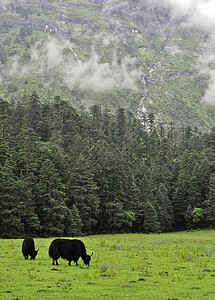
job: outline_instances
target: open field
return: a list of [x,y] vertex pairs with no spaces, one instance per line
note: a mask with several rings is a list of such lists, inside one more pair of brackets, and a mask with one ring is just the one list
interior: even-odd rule
[[39,248],[38,255],[34,261],[24,259],[21,252],[22,239],[16,239],[0,240],[0,299],[109,299],[170,299],[174,298],[183,299],[215,299],[215,231],[209,231],[183,232],[163,234],[125,234],[88,236],[80,238],[85,243],[88,255],[93,252],[90,268],[85,267],[80,258],[78,267],[73,263],[69,268],[67,260],[59,259],[59,266],[52,266],[52,261],[48,254],[48,248],[53,238],[35,238],[36,249]]

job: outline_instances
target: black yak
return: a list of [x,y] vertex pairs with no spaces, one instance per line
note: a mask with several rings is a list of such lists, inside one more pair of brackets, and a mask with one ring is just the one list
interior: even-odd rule
[[53,260],[53,265],[54,265],[56,261],[56,265],[59,265],[57,260],[61,257],[69,261],[69,266],[71,266],[71,261],[74,261],[78,266],[78,259],[81,257],[85,265],[89,266],[90,261],[93,254],[91,255],[87,255],[86,250],[84,243],[80,240],[76,239],[71,240],[69,239],[54,239],[50,245],[49,250],[49,255]]
[[34,241],[32,237],[26,237],[23,242],[22,245],[22,249],[23,257],[24,255],[25,259],[28,259],[28,255],[34,260],[39,250],[35,250],[35,246]]

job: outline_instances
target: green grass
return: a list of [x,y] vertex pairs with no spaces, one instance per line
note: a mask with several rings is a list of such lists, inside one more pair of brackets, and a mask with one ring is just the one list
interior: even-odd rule
[[59,259],[59,266],[53,266],[48,254],[48,247],[53,239],[35,238],[36,245],[39,249],[38,255],[34,261],[24,259],[21,252],[22,239],[14,239],[0,240],[0,299],[129,299],[167,299],[171,298],[186,299],[214,299],[215,293],[215,263],[214,259],[215,239],[215,231],[182,232],[165,234],[133,234],[99,235],[82,237],[89,255],[93,252],[92,260],[89,268],[83,265],[81,258],[78,267],[73,263],[69,268],[67,260]]

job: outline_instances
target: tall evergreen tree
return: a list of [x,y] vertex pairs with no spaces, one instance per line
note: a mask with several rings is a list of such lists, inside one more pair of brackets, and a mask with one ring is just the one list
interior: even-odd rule
[[32,234],[37,234],[39,227],[39,222],[33,206],[31,200],[28,187],[22,178],[18,178],[16,174],[16,163],[12,160],[12,156],[8,151],[6,154],[4,150],[4,156],[1,155],[1,159],[0,166],[0,205],[1,209],[0,216],[1,237],[11,238],[24,236],[25,233]]
[[6,139],[10,137],[12,125],[12,115],[11,110],[12,110],[8,102],[0,98],[0,138],[2,138]]
[[173,209],[172,204],[168,196],[168,192],[164,184],[162,182],[159,186],[156,197],[156,201],[157,207],[154,208],[157,208],[158,220],[161,226],[161,230],[164,232],[165,231],[171,231],[174,219],[173,213]]
[[42,161],[40,169],[39,168],[38,172],[37,182],[35,190],[35,198],[36,210],[38,217],[40,221],[41,229],[40,236],[62,236],[64,232],[64,228],[65,216],[68,217],[65,194],[63,185],[60,177],[54,165],[49,159]]
[[144,206],[144,219],[143,228],[146,233],[153,232],[160,232],[160,222],[159,224],[157,213],[153,205],[148,201],[147,200]]
[[186,227],[186,229],[192,229],[194,228],[193,223],[192,217],[193,207],[189,204],[188,204],[186,212],[184,215]]
[[24,225],[21,220],[22,205],[20,199],[20,193],[22,192],[20,188],[19,183],[14,175],[13,168],[11,165],[11,162],[7,161],[2,169],[0,173],[0,205],[1,209],[0,213],[0,217],[1,237],[4,238],[10,238],[21,237],[24,233]]
[[92,116],[92,123],[90,127],[91,129],[91,134],[95,141],[98,140],[98,139],[101,134],[101,120],[102,116],[101,107],[97,105],[95,105],[90,108],[90,109]]
[[212,174],[210,179],[209,188],[209,194],[207,199],[205,202],[205,207],[204,211],[206,216],[206,220],[208,225],[214,228],[215,226],[215,174]]
[[40,99],[35,90],[29,98],[27,102],[26,112],[25,117],[26,126],[33,129],[36,133],[40,134],[41,133],[40,129],[42,118],[42,109]]
[[70,193],[69,207],[72,208],[74,203],[76,207],[77,207],[82,219],[83,225],[83,231],[87,232],[95,230],[97,222],[98,213],[99,205],[99,199],[97,195],[97,188],[96,184],[94,180],[94,175],[91,171],[92,167],[88,159],[85,159],[83,155],[80,155],[75,162],[71,163],[69,190],[70,190],[69,195]]
[[72,220],[71,225],[71,232],[72,236],[80,236],[82,233],[83,223],[80,216],[79,212],[75,204],[73,204],[71,211],[72,218],[70,219]]
[[185,221],[184,216],[186,212],[189,201],[188,203],[189,198],[190,180],[191,175],[193,171],[193,160],[195,156],[195,153],[194,155],[190,152],[186,150],[182,153],[184,154],[180,156],[180,160],[178,161],[178,165],[179,171],[177,175],[177,180],[175,184],[175,190],[173,194],[173,207],[174,211],[175,225],[177,229],[185,229]]

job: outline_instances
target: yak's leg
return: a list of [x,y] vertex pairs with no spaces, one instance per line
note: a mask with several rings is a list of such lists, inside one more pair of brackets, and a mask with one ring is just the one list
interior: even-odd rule
[[79,257],[79,252],[76,250],[75,249],[74,255],[74,259],[73,259],[76,264],[76,266],[78,266],[78,262],[80,255]]
[[55,265],[55,261],[56,261],[56,265],[59,265],[57,259],[53,259],[53,261],[52,265]]

